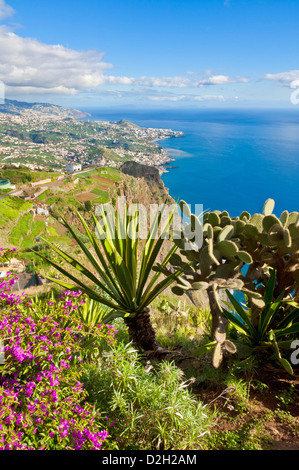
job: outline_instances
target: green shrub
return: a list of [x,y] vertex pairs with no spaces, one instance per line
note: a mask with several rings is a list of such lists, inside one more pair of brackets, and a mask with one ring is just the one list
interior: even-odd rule
[[247,299],[245,308],[227,289],[226,293],[231,303],[223,302],[233,310],[231,312],[223,308],[223,314],[236,329],[238,332],[238,339],[247,343],[247,356],[254,354],[265,360],[269,359],[273,353],[277,361],[291,374],[293,374],[293,370],[290,363],[286,359],[282,357],[282,349],[289,349],[292,342],[295,338],[299,331],[299,303],[289,300],[284,300],[284,291],[276,298],[274,298],[274,293],[276,282],[276,274],[275,270],[270,270],[270,277],[266,287],[263,299],[264,303],[264,307],[258,316],[254,314]]

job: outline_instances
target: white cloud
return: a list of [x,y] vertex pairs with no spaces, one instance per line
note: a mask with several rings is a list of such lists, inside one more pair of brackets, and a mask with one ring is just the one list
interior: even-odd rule
[[223,75],[214,75],[202,80],[198,80],[201,85],[222,85],[232,83],[246,83],[250,81],[248,78],[242,77],[231,77]]
[[9,86],[5,86],[5,94],[11,98],[15,96],[36,95],[74,95],[78,94],[78,90],[73,88],[69,88],[62,86],[53,87],[49,88],[41,87],[23,86],[13,87]]
[[139,86],[153,87],[176,88],[184,88],[192,85],[193,81],[188,78],[184,77],[160,77],[162,78],[154,77],[142,77],[139,79],[135,79],[134,81],[134,85]]
[[141,87],[137,87],[127,91],[121,92],[121,97],[125,99],[132,99],[140,101],[163,102],[187,102],[185,103],[208,101],[224,101],[224,97],[221,95],[201,95],[189,93],[183,94],[177,94],[173,92],[167,91],[163,91],[152,88]]
[[6,0],[0,0],[0,21],[7,18],[11,16],[15,13],[15,10],[4,1]]
[[124,79],[126,80],[126,84],[129,84],[133,86],[152,87],[165,88],[200,88],[205,86],[214,85],[223,85],[233,83],[245,83],[249,82],[249,78],[239,77],[231,77],[223,75],[216,75],[201,79],[197,78],[179,77],[181,76],[173,77],[143,77],[139,78],[117,77],[106,77],[106,83],[117,83],[122,84]]
[[166,102],[164,101],[175,102],[181,101],[186,102],[196,102],[217,101],[225,101],[225,100],[224,96],[220,95],[177,95],[173,94],[172,96],[168,95],[164,95],[162,94],[159,96],[149,96],[145,97],[150,101],[154,101],[159,102],[159,101]]
[[[32,38],[24,38],[9,30],[6,26],[2,25],[0,29],[0,80],[4,82],[7,96],[12,95],[41,94],[58,94],[73,95],[86,90],[95,89],[104,85],[115,86],[145,87],[149,89],[161,88],[168,89],[192,89],[215,85],[224,85],[232,83],[247,83],[249,79],[242,77],[232,77],[225,75],[212,75],[202,78],[195,74],[186,74],[186,76],[162,77],[140,77],[114,76],[108,73],[113,66],[103,60],[104,54],[96,50],[79,51],[60,45],[48,45]],[[172,96],[172,100],[184,100],[179,93],[178,97]],[[0,1],[0,13],[2,7],[8,7],[5,3]]]
[[47,45],[42,43],[35,39],[27,38],[23,38],[10,31],[4,26],[0,26],[0,78],[8,88],[15,87],[36,89],[55,90],[65,90],[66,94],[102,85],[105,81],[104,73],[112,66],[102,61],[103,54],[97,51],[86,51],[82,52],[67,48],[60,45]]
[[194,97],[194,100],[199,101],[225,101],[225,99],[223,95],[199,95]]
[[277,81],[280,85],[292,88],[296,88],[299,87],[299,70],[293,70],[291,71],[278,73],[276,74],[266,74],[263,78],[267,80],[270,80]]

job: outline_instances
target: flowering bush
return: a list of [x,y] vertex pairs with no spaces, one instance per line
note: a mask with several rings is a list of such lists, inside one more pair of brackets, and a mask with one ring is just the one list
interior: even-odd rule
[[18,296],[12,293],[11,288],[17,280],[7,277],[0,285],[0,339],[4,345],[5,363],[0,366],[0,450],[54,450],[67,449],[72,450],[101,449],[109,435],[107,430],[103,429],[105,420],[94,407],[86,402],[87,393],[79,379],[82,360],[82,349],[88,336],[114,344],[115,329],[108,325],[99,325],[86,331],[77,312],[84,300],[80,292],[67,291],[59,300],[36,302],[24,295]]
[[0,248],[0,262],[4,263],[12,259],[13,258],[18,258],[19,254],[19,253],[16,248],[8,249],[6,249]]

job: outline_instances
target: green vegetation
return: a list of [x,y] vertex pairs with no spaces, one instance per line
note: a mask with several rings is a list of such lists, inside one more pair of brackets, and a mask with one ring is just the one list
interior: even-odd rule
[[94,188],[96,189],[92,190],[92,193],[97,195],[100,196],[100,197],[93,200],[94,204],[95,203],[103,204],[109,202],[110,199],[108,194],[104,191],[98,188]]
[[299,304],[293,301],[283,301],[284,292],[275,300],[273,296],[276,280],[276,273],[272,269],[265,291],[264,298],[265,306],[261,312],[259,318],[255,319],[250,307],[244,308],[234,297],[229,291],[225,291],[230,300],[231,304],[226,303],[229,307],[233,308],[233,312],[223,309],[222,313],[230,322],[244,337],[249,349],[253,349],[246,354],[254,353],[256,355],[261,354],[263,362],[268,350],[271,349],[279,363],[291,374],[294,374],[291,365],[286,359],[281,357],[281,348],[289,349],[293,339],[287,341],[286,338],[290,336],[292,338],[295,334],[299,332]]
[[50,197],[51,191],[52,190],[48,189],[43,192],[43,193],[39,195],[38,200],[40,201],[44,201],[49,195]]
[[17,197],[8,196],[0,201],[0,228],[5,228],[8,223],[17,219],[23,214],[28,211],[32,208],[32,203],[23,200]]
[[106,194],[105,194],[100,197],[93,200],[94,203],[100,204],[104,204],[108,203],[110,199],[108,195]]
[[53,181],[55,181],[59,175],[59,173],[44,171],[33,171],[26,167],[14,168],[16,167],[10,167],[7,164],[6,167],[0,169],[0,178],[9,179],[11,183],[15,185],[24,184],[29,184],[35,182],[41,181],[49,178]]
[[139,358],[136,350],[129,344],[118,343],[99,365],[93,364],[86,367],[83,377],[83,382],[89,394],[90,403],[96,403],[99,409],[105,408],[110,416],[117,417],[115,434],[121,442],[121,448],[127,450],[138,450],[197,449],[201,447],[202,436],[209,428],[209,421],[201,403],[197,401],[188,388],[190,380],[184,381],[182,371],[169,362],[163,362],[155,367],[150,366],[144,367]]
[[108,194],[104,191],[98,188],[96,188],[92,190],[92,194],[93,193],[100,196],[106,197],[107,195]]
[[34,217],[32,213],[27,213],[19,218],[17,224],[13,228],[10,234],[9,238],[9,242],[13,245],[19,248],[28,248],[32,247],[35,242],[36,237],[40,235],[45,233],[46,227],[44,222],[40,221],[34,221]]
[[33,131],[29,132],[29,138],[32,142],[40,144],[58,143],[63,141],[64,137],[62,133],[58,132],[50,132],[52,131],[44,132],[36,131]]
[[[50,296],[41,288],[41,297],[18,307],[21,313],[20,324],[31,314],[40,333],[49,334],[52,319],[57,320],[76,352],[75,359],[66,357],[67,340],[59,345],[60,358],[52,348],[57,365],[64,357],[70,369],[58,371],[61,389],[56,390],[63,416],[71,421],[73,410],[65,405],[65,397],[74,396],[69,384],[75,387],[79,379],[84,387],[85,404],[107,415],[110,440],[104,443],[107,449],[134,450],[208,449],[253,450],[296,447],[299,434],[298,419],[298,381],[296,364],[291,361],[292,343],[298,339],[299,325],[298,283],[299,237],[299,213],[285,211],[278,217],[273,214],[274,200],[266,201],[262,213],[252,215],[245,211],[238,217],[230,217],[227,211],[203,213],[203,222],[189,211],[187,204],[182,201],[180,207],[189,220],[180,239],[163,240],[162,233],[157,237],[161,222],[159,215],[146,240],[138,241],[138,219],[118,213],[115,238],[112,224],[104,217],[104,228],[99,227],[92,212],[97,204],[116,201],[116,196],[124,193],[133,199],[140,189],[137,180],[113,168],[103,166],[53,185],[31,202],[10,196],[0,200],[0,226],[3,239],[20,250],[8,256],[19,256],[25,262],[27,272],[38,272],[56,283],[48,285],[51,290]],[[116,161],[126,161],[126,151],[158,152],[150,137],[132,138],[132,124],[123,122],[106,127],[100,123],[82,123],[71,121],[47,122],[43,130],[15,125],[0,129],[5,146],[15,148],[17,138],[35,145],[26,156],[34,161],[55,160],[54,146],[58,143],[72,153],[75,160],[94,163],[102,157]],[[54,449],[74,445],[68,436],[57,437],[60,428],[55,414],[34,432],[30,414],[26,412],[26,445],[49,445]],[[48,178],[55,182],[59,174],[49,171],[32,171],[25,167],[18,169],[8,167],[1,169],[0,176],[30,189],[30,183]],[[23,383],[34,383],[37,364],[29,364],[31,374],[15,356],[11,372],[21,371]],[[6,292],[1,298],[0,316],[3,321],[16,314],[5,301]],[[13,425],[5,426],[3,442],[16,443]],[[20,403],[7,400],[4,412],[21,412]],[[29,211],[43,205],[49,209],[50,217],[38,216]],[[79,327],[80,335],[70,336],[68,325]],[[195,228],[203,237],[202,247],[194,235]],[[25,347],[31,344],[27,335],[19,339]],[[103,327],[108,344],[98,337]],[[237,301],[233,291],[241,292],[243,301]],[[65,156],[59,156],[57,165],[64,165]],[[46,143],[49,150],[41,155],[40,150]],[[80,289],[85,295],[72,293],[74,288]],[[60,301],[64,289],[71,291]],[[171,224],[171,217],[164,228],[164,233]],[[49,313],[49,324],[42,316]],[[38,385],[35,397],[43,390]],[[29,392],[25,402],[31,405]],[[77,394],[74,401],[82,406]],[[49,410],[56,406],[49,402]]]
[[[227,212],[216,212],[203,214],[203,226],[197,216],[192,214],[187,204],[182,200],[180,206],[184,214],[190,221],[184,228],[181,238],[174,240],[180,251],[181,257],[178,253],[169,261],[175,269],[188,271],[188,280],[177,284],[173,289],[174,294],[182,295],[185,290],[205,290],[208,296],[212,317],[212,338],[215,344],[214,353],[214,365],[220,365],[223,355],[223,351],[234,353],[235,349],[231,342],[226,340],[225,322],[219,292],[224,289],[231,289],[243,292],[247,297],[253,323],[264,317],[262,312],[265,307],[269,297],[263,298],[266,293],[271,271],[276,270],[277,276],[273,294],[280,301],[288,299],[291,293],[298,295],[299,212],[289,213],[285,210],[279,219],[272,213],[275,202],[270,198],[264,205],[263,214],[255,214],[251,216],[248,212],[244,212],[238,217],[231,218]],[[195,237],[195,230],[197,235],[203,243],[199,246],[198,241]],[[188,242],[189,248],[183,249]],[[167,273],[172,276],[172,270]],[[246,265],[248,269],[244,272]],[[187,258],[187,262],[182,258]]]
[[[39,219],[34,223],[33,215],[27,212],[17,219],[9,240],[23,249],[22,258],[32,263],[31,269],[42,270],[59,285],[68,289],[78,288],[88,296],[83,304],[77,305],[74,311],[82,323],[82,334],[88,336],[81,345],[81,365],[71,364],[71,373],[80,374],[88,404],[109,417],[111,441],[106,443],[108,449],[132,450],[209,449],[247,450],[276,449],[278,432],[284,432],[290,447],[299,434],[297,414],[298,394],[294,365],[290,363],[290,345],[299,331],[298,322],[299,308],[297,296],[296,271],[284,281],[275,260],[280,256],[291,266],[297,252],[297,218],[290,230],[291,246],[285,247],[285,237],[265,248],[258,236],[254,240],[228,229],[225,220],[216,237],[208,242],[206,252],[213,255],[226,269],[240,251],[246,252],[249,256],[240,255],[235,277],[215,277],[211,260],[206,266],[204,254],[200,259],[200,268],[195,257],[188,264],[188,256],[194,255],[193,247],[189,254],[170,240],[164,247],[163,234],[171,224],[171,217],[158,238],[161,217],[157,216],[156,223],[141,246],[136,235],[139,228],[137,218],[117,214],[116,237],[96,238],[93,231],[98,219],[92,217],[81,204],[81,212],[76,214],[82,226],[72,217],[72,223],[64,222],[69,231],[68,240],[75,240],[77,244],[61,250],[62,239],[56,220],[50,217],[47,225]],[[249,255],[259,264],[261,250],[276,253],[274,266],[267,265],[263,277],[257,276],[259,290],[246,281],[246,272],[240,271],[244,264],[251,265]],[[215,279],[213,293],[217,295],[226,292],[227,301],[222,298],[217,306],[220,310],[226,339],[214,333],[212,302],[204,307],[196,304],[199,292],[211,301],[208,289]],[[89,337],[90,329],[110,322],[117,331],[116,342],[104,350],[94,334]],[[244,293],[245,304],[238,302],[228,289],[231,282]],[[98,234],[113,234],[109,219],[104,217],[104,228],[98,227]],[[236,243],[237,250],[220,252],[222,240]],[[24,201],[20,204],[7,198],[15,213],[23,213]],[[54,204],[62,204],[75,198],[66,194]],[[156,264],[162,247],[166,248],[162,263]],[[210,234],[209,225],[205,225],[203,230],[206,240]],[[295,299],[285,298],[289,285]],[[55,305],[53,296],[40,301]],[[48,243],[35,241],[43,233]],[[35,254],[25,251],[35,243]],[[170,276],[168,270],[169,264],[175,268]],[[197,275],[194,280],[188,276],[195,271]],[[64,277],[53,279],[57,272]],[[266,399],[272,399],[271,406],[267,405]],[[202,278],[207,266],[210,271]],[[229,225],[236,227],[231,219]],[[41,302],[36,311],[41,311]]]
[[[70,246],[72,243],[71,237],[67,236],[66,229],[61,235],[61,225],[57,219],[62,215],[66,215],[66,209],[71,219],[74,210],[86,211],[86,203],[89,213],[95,205],[109,202],[110,198],[107,192],[97,186],[100,184],[103,188],[103,182],[90,177],[95,176],[101,176],[104,181],[108,178],[107,185],[113,193],[113,181],[121,180],[121,175],[119,170],[104,167],[104,168],[92,170],[89,175],[84,173],[80,178],[79,183],[75,185],[71,182],[66,180],[45,190],[37,199],[29,202],[21,198],[8,196],[0,201],[0,207],[1,227],[6,233],[5,237],[9,243],[18,248],[26,251],[42,243],[38,241],[40,237],[47,237],[51,242],[60,244],[58,246]],[[4,170],[10,173],[14,172],[15,176],[15,180],[20,182],[44,178],[50,175],[53,177],[56,173],[31,172],[26,168]],[[36,218],[28,210],[38,207],[39,203],[46,204],[51,213],[51,217],[42,217]],[[76,198],[82,193],[91,191],[96,197],[91,201],[81,202]],[[40,265],[40,261],[35,255],[35,262]],[[77,231],[77,235],[85,238],[83,234]],[[33,178],[26,178],[32,173]]]
[[10,188],[6,189],[0,189],[0,196],[4,195],[12,191],[12,189]]
[[[50,279],[66,288],[71,289],[75,286],[83,291],[91,298],[111,308],[112,317],[124,317],[129,329],[131,340],[142,349],[149,350],[159,350],[160,346],[156,341],[155,332],[151,324],[148,308],[154,299],[175,281],[179,274],[179,272],[159,282],[160,273],[156,273],[150,280],[149,275],[163,244],[165,235],[168,231],[174,214],[171,214],[159,234],[163,214],[158,213],[153,224],[148,233],[147,240],[140,256],[139,249],[139,238],[135,236],[139,229],[139,220],[137,215],[129,216],[126,208],[124,214],[118,213],[115,228],[109,217],[103,211],[101,215],[104,227],[100,225],[94,215],[94,223],[97,228],[103,254],[96,239],[81,215],[77,213],[88,239],[96,253],[97,259],[88,249],[81,236],[65,221],[64,222],[69,231],[80,247],[87,260],[91,263],[98,277],[77,260],[50,243],[49,245],[61,258],[79,271],[90,281],[94,284],[93,288],[88,287],[85,282],[80,281],[57,263],[49,260],[50,264],[73,282],[73,285],[61,280]],[[171,256],[176,250],[175,245],[165,257],[161,267],[166,266]],[[101,290],[106,296],[99,293],[97,289]],[[109,315],[105,321],[109,321]]]
[[121,181],[122,178],[121,178],[119,170],[113,168],[107,167],[103,167],[103,168],[99,170],[99,174],[101,177],[110,179],[116,181],[116,182]]
[[83,178],[90,178],[92,176],[96,176],[98,174],[98,170],[94,169],[93,170],[87,171],[81,174],[80,175],[80,179]]
[[27,214],[26,214],[18,220],[18,222],[11,233],[9,239],[10,243],[16,247],[19,247],[22,241],[23,237],[24,237],[29,233],[32,226],[33,219],[33,215],[29,213]]
[[171,131],[143,129],[127,122],[126,127],[119,123],[80,121],[73,119],[58,119],[63,115],[69,115],[69,111],[62,108],[56,114],[57,120],[39,119],[41,116],[37,108],[35,116],[23,114],[22,123],[11,114],[0,122],[0,136],[3,149],[0,155],[0,159],[7,164],[17,162],[34,164],[49,168],[64,168],[66,163],[70,160],[83,162],[90,165],[97,165],[101,163],[102,159],[119,164],[132,159],[132,157],[143,159],[142,155],[149,157],[158,162],[163,154],[160,146],[155,143],[160,138],[181,135]]
[[[88,354],[86,345],[91,335],[98,344],[110,344],[112,330],[107,327],[90,326],[83,329],[80,318],[76,311],[82,305],[71,295],[56,300],[53,296],[43,301],[36,299],[20,298],[11,293],[8,285],[14,285],[15,280],[10,278],[10,282],[1,283],[1,293],[10,292],[10,302],[6,301],[2,294],[0,304],[0,321],[9,324],[9,328],[1,328],[0,334],[1,342],[6,344],[5,356],[6,360],[1,365],[0,381],[1,409],[0,446],[2,450],[68,450],[101,449],[108,435],[105,429],[106,425],[97,412],[94,406],[88,404],[86,400],[86,391],[79,380],[83,368],[78,359],[87,361]],[[11,333],[16,340],[12,347],[9,341]],[[81,329],[80,338],[72,332]],[[65,303],[71,304],[66,312]]]

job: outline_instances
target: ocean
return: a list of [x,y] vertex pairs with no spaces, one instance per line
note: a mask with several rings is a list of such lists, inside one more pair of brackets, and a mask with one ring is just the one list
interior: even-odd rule
[[238,216],[244,209],[252,214],[262,212],[264,203],[268,198],[273,198],[276,203],[274,213],[279,216],[285,209],[290,212],[299,210],[299,108],[292,110],[209,110],[142,111],[85,109],[92,115],[89,119],[115,122],[124,119],[144,127],[165,128],[184,132],[184,137],[166,139],[158,143],[176,160],[169,165],[177,166],[161,177],[172,198],[185,200],[194,212],[196,203],[202,205],[204,210],[227,210],[231,216]]

